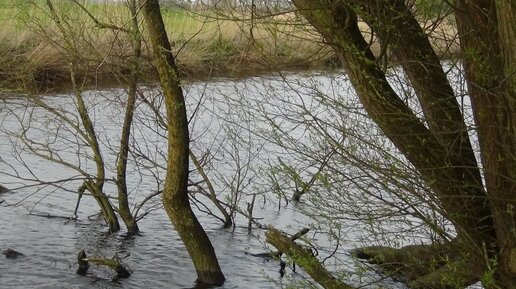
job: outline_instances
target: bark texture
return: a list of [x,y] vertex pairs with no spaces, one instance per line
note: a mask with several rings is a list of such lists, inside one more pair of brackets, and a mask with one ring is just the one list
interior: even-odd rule
[[490,255],[499,265],[496,269],[495,277],[501,280],[493,283],[499,283],[506,288],[516,287],[516,238],[514,231],[516,216],[514,210],[516,203],[516,147],[515,120],[516,116],[515,105],[516,97],[514,67],[514,52],[516,44],[514,40],[515,6],[501,1],[456,1],[457,11],[456,15],[466,76],[476,124],[479,140],[486,187],[496,230],[496,243],[491,246],[495,248]]
[[184,99],[179,76],[169,41],[167,37],[160,11],[158,0],[140,0],[154,55],[154,59],[160,80],[160,84],[165,96],[168,136],[168,150],[167,171],[163,195],[163,203],[170,219],[188,251],[196,269],[199,282],[214,285],[224,284],[225,278],[221,270],[211,242],[190,207],[187,188],[188,180],[189,152],[189,141],[188,124]]

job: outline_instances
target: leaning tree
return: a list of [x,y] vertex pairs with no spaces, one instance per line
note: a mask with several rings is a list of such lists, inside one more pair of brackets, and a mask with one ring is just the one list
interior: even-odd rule
[[[363,1],[359,0],[292,0],[298,12],[318,31],[337,54],[367,114],[403,155],[421,178],[428,189],[424,191],[443,217],[451,223],[455,233],[452,239],[438,245],[409,246],[398,249],[371,247],[356,251],[357,255],[385,265],[385,269],[396,270],[412,288],[462,288],[481,280],[485,288],[516,288],[516,243],[514,206],[516,202],[516,80],[515,73],[516,51],[515,4],[509,0],[447,1],[457,29],[461,49],[459,62],[463,68],[474,121],[473,133],[469,130],[455,92],[440,60],[408,1],[394,0]],[[423,115],[416,114],[387,79],[382,59],[386,55],[395,60],[406,76],[416,96]],[[381,44],[381,53],[374,54],[368,41],[359,28],[358,21],[364,21]],[[299,257],[306,253],[291,246],[283,250]],[[278,245],[278,237],[271,231],[269,241]],[[328,288],[340,287],[329,279]],[[478,140],[478,155],[473,145]]]

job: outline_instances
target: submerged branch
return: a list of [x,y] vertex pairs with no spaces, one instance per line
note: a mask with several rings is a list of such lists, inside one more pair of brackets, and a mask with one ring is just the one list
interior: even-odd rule
[[323,287],[327,289],[353,289],[355,288],[341,281],[333,276],[321,263],[314,255],[310,249],[307,249],[296,243],[289,237],[273,227],[269,227],[268,231],[266,234],[266,241],[291,258],[301,267],[318,283]]
[[230,227],[232,224],[232,220],[230,215],[221,204],[217,197],[215,190],[212,184],[210,179],[206,173],[201,163],[191,149],[189,149],[189,155],[191,160],[195,166],[197,170],[202,177],[208,189],[208,193],[204,193],[202,194],[209,198],[224,217],[223,221],[225,227]]
[[79,252],[77,260],[78,260],[79,268],[77,271],[77,274],[84,275],[86,274],[89,267],[89,262],[99,265],[106,266],[114,270],[117,274],[117,278],[127,278],[133,273],[122,264],[117,254],[115,254],[113,258],[109,259],[98,257],[94,257],[88,258],[83,250]]

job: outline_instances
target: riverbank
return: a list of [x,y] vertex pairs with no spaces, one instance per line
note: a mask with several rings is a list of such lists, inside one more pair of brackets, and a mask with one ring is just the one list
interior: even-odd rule
[[[80,83],[91,85],[120,85],[133,69],[131,61],[134,54],[133,44],[135,33],[130,24],[131,17],[126,5],[103,2],[86,2],[80,5],[69,2],[55,2],[54,8],[56,17],[50,17],[49,7],[44,4],[31,4],[17,0],[0,0],[3,4],[0,8],[0,90],[30,91],[53,90],[71,87],[71,62],[75,65],[75,73]],[[242,77],[261,74],[270,71],[324,69],[339,67],[339,62],[330,48],[315,31],[298,19],[294,13],[280,13],[271,15],[269,11],[244,11],[189,10],[174,6],[163,7],[163,15],[179,68],[184,78],[188,80],[205,79],[211,77]],[[456,33],[452,25],[443,22],[439,25],[426,27],[432,37],[432,41],[438,53],[444,58],[459,54],[458,45],[454,37]],[[141,81],[155,82],[157,78],[151,63],[151,54],[145,41],[145,31],[141,31],[143,38],[141,61]],[[378,43],[373,43],[371,47],[376,54],[381,54]],[[366,24],[361,23],[364,34],[369,34]],[[140,30],[143,25],[140,19]]]

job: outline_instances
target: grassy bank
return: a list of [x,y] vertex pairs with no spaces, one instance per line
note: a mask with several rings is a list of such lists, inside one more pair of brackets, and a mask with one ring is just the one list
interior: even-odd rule
[[[124,3],[106,2],[88,2],[52,1],[58,17],[53,17],[45,0],[0,0],[0,87],[24,90],[30,88],[59,86],[70,82],[70,63],[77,62],[78,72],[92,83],[113,83],[128,73],[131,56],[133,52],[131,41],[135,33],[129,33],[131,20],[129,11]],[[307,26],[300,23],[293,13],[268,16],[258,10],[252,18],[250,11],[242,11],[189,10],[174,6],[164,6],[163,16],[181,70],[186,78],[192,79],[213,76],[227,76],[234,77],[251,75],[270,70],[303,69],[321,69],[335,64],[335,58],[331,51],[322,41],[321,37]],[[155,78],[149,56],[150,52],[144,43],[143,58],[143,74],[150,82]],[[448,50],[448,40],[442,41],[443,35],[453,35],[453,29],[441,25],[439,34],[435,33],[434,42],[444,50]],[[375,43],[373,50],[380,50]],[[364,33],[368,33],[364,24]]]

